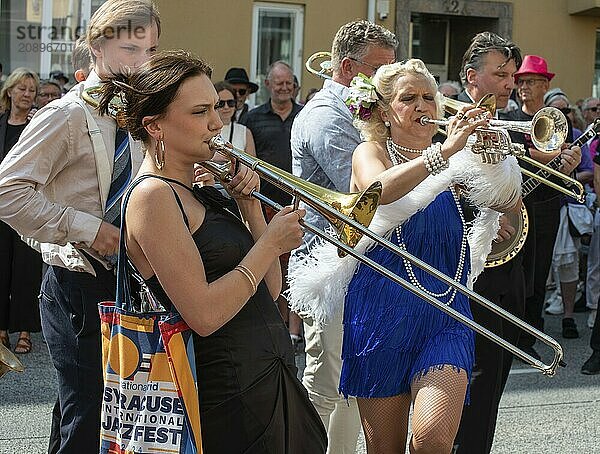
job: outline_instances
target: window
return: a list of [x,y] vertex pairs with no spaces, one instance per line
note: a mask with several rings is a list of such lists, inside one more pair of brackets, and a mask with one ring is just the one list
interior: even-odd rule
[[437,16],[426,14],[413,13],[411,16],[410,31],[410,57],[422,59],[429,69],[439,82],[447,80],[448,66],[449,38],[449,21]]
[[254,105],[258,105],[267,101],[269,96],[264,86],[264,81],[267,69],[270,64],[278,60],[283,60],[291,66],[300,84],[302,71],[302,50],[303,10],[302,6],[265,3],[258,3],[254,4],[253,19],[252,47],[250,79],[259,85],[259,90],[254,96]]
[[2,0],[0,4],[0,60],[3,64],[5,74],[18,67],[24,66],[40,73],[42,78],[47,78],[51,71],[62,71],[72,81],[73,71],[70,56],[77,38],[84,34],[90,17],[105,0]]

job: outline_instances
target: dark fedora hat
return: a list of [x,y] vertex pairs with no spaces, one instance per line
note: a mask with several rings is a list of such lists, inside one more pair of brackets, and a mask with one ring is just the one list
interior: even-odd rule
[[256,92],[259,88],[257,84],[250,82],[246,70],[243,68],[237,68],[233,67],[235,68],[230,68],[227,72],[225,76],[225,81],[236,84],[238,83],[243,84],[247,84],[249,88],[250,93]]

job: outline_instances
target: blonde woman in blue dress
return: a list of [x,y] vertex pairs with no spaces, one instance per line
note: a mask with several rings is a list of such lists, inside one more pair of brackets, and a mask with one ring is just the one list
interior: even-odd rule
[[[356,124],[366,140],[354,151],[351,191],[363,190],[374,181],[381,181],[383,188],[381,203],[371,228],[442,272],[465,285],[480,271],[497,230],[499,213],[515,207],[520,201],[520,173],[515,158],[510,157],[496,165],[482,164],[480,158],[469,150],[470,136],[477,127],[485,126],[490,119],[481,108],[465,107],[450,121],[447,138],[443,144],[431,144],[437,126],[420,124],[420,117],[438,118],[442,115],[441,98],[434,79],[421,60],[414,60],[382,66],[371,80],[363,77],[354,81],[348,103],[357,118]],[[291,294],[306,293],[293,303],[310,312],[308,300],[333,301],[344,299],[344,335],[340,392],[357,398],[369,453],[405,453],[410,409],[413,404],[411,453],[449,453],[458,427],[474,358],[474,333],[467,327],[367,266],[353,264],[353,259],[335,260],[329,246],[324,246],[305,261],[314,274],[323,274],[325,291],[298,284],[299,276],[291,276]],[[467,297],[384,248],[364,241],[358,246],[371,258],[443,303],[472,318]],[[482,208],[469,231],[462,210],[461,197]],[[326,324],[327,309],[322,309],[320,319]],[[339,290],[333,282],[341,282],[343,289]]]

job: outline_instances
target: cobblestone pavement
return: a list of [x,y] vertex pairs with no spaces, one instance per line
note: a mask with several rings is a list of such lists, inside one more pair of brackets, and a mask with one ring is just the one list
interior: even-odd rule
[[[581,454],[600,453],[600,376],[586,376],[579,373],[581,365],[590,354],[589,343],[590,331],[586,326],[587,314],[576,314],[581,337],[574,340],[563,340],[560,336],[560,316],[546,316],[547,333],[562,342],[568,366],[560,370],[555,377],[545,377],[516,360],[501,403],[493,454],[538,453]],[[27,370],[21,374],[10,372],[0,379],[0,454],[29,453],[45,453],[50,425],[50,414],[56,395],[55,377],[42,336],[38,333],[33,336],[34,347],[32,354],[20,356]],[[362,436],[356,453],[366,453]],[[552,354],[539,348],[544,360],[548,360]],[[303,358],[299,354],[297,358],[299,367],[303,368]],[[14,345],[17,336],[13,335],[11,339]]]

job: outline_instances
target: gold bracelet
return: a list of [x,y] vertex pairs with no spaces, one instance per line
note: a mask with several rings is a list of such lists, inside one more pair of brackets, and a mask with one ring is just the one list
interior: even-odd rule
[[250,284],[252,288],[252,295],[254,295],[255,294],[257,290],[256,279],[254,275],[251,270],[246,267],[242,265],[238,265],[233,269],[238,271],[241,273],[246,277]]
[[255,276],[253,272],[247,267],[241,264],[240,264],[236,267],[245,270],[246,272],[253,284],[253,286],[256,290],[258,284]]

